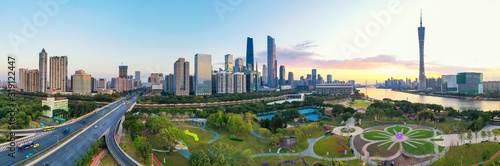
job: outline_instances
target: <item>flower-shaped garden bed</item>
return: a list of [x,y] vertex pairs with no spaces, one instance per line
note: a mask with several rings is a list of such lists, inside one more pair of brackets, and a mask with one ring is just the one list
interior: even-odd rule
[[374,160],[395,160],[398,158],[418,158],[419,162],[424,162],[438,155],[440,151],[438,147],[431,139],[437,135],[437,131],[432,128],[422,127],[423,126],[403,125],[389,125],[385,126],[378,126],[367,129],[361,134],[355,137],[360,137],[354,139],[353,144],[358,152],[365,157]]

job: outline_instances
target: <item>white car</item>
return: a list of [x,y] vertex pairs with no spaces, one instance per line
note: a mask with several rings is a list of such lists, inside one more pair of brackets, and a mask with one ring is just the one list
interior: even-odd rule
[[99,127],[97,126],[96,124],[95,128]]

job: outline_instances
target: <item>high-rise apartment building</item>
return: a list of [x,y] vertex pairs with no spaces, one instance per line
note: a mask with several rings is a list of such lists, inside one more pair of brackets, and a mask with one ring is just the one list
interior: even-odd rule
[[294,77],[293,72],[289,72],[288,75],[288,85],[291,85],[292,89],[294,85]]
[[327,84],[331,84],[332,82],[332,76],[333,75],[329,74],[327,76]]
[[177,95],[189,95],[189,62],[185,61],[185,58],[179,58],[174,64],[174,94]]
[[233,78],[234,76],[234,93],[246,93],[246,76],[241,72],[235,72]]
[[277,83],[276,80],[277,77],[276,72],[276,50],[275,39],[270,36],[267,36],[267,56],[268,74],[268,87],[271,88],[276,88]]
[[211,95],[212,93],[212,73],[211,75],[212,68],[212,64],[211,55],[207,54],[196,54],[195,57],[195,72],[194,81],[195,95]]
[[246,56],[246,65],[248,69],[253,70],[254,70],[255,66],[254,68],[254,55],[253,42],[253,38],[247,37],[247,41]]
[[88,74],[83,71],[85,70],[78,70],[72,75],[73,87],[73,93],[82,94],[87,94],[91,93],[91,88],[92,84],[91,79],[91,75]]
[[47,88],[47,53],[43,48],[41,52],[39,54],[39,84],[38,82],[39,87],[38,89],[40,93],[41,92],[45,93]]
[[40,80],[39,76],[40,72],[36,69],[31,69],[33,70],[27,70],[25,74],[25,87],[24,91],[27,92],[39,92],[40,84],[39,86]]
[[51,90],[55,90],[57,92],[67,92],[67,83],[68,63],[67,56],[54,56],[50,57],[50,88]]
[[140,71],[135,71],[135,80],[140,80]]
[[128,66],[122,65],[120,66],[119,67],[119,77],[123,78],[127,78],[127,74]]
[[28,70],[27,68],[20,68],[19,71],[18,82],[17,86],[18,88],[23,90],[26,91],[26,74]]
[[225,71],[227,71],[232,72],[233,70],[233,55],[229,54],[226,54],[225,57]]
[[422,14],[421,12],[420,21],[420,27],[418,27],[419,48],[419,53],[420,58],[419,65],[419,79],[418,90],[426,90],[426,80],[424,65],[424,45],[425,31],[425,27],[422,27]]
[[106,85],[106,78],[99,78],[98,85],[98,91],[106,90],[107,86]]

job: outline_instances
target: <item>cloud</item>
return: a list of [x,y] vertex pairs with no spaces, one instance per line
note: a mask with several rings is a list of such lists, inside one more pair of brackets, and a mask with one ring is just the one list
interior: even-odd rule
[[[307,50],[309,48],[316,47],[313,41],[308,40],[293,46],[281,46],[277,48],[276,57],[278,61],[278,65],[283,65],[294,68],[308,68],[313,67],[317,69],[334,69],[357,70],[371,70],[397,66],[401,68],[418,70],[419,60],[400,60],[394,55],[377,55],[372,57],[360,58],[356,58],[344,60],[329,59],[327,60],[323,59],[328,56],[321,55],[315,52]],[[426,71],[447,74],[452,74],[465,71],[485,71],[488,69],[482,68],[475,68],[452,66],[445,65],[434,62],[426,62]],[[262,51],[257,53],[256,58],[257,61],[267,63],[267,51]]]

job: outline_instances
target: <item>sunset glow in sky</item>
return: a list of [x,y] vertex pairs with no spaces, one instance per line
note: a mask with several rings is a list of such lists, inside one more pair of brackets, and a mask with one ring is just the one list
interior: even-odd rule
[[[104,77],[109,78],[118,76],[118,66],[122,63],[129,66],[129,75],[133,75],[133,71],[140,70],[144,82],[151,72],[173,73],[173,64],[177,58],[183,57],[190,62],[193,71],[195,53],[211,54],[214,69],[223,68],[224,54],[233,54],[235,59],[239,57],[244,59],[246,52],[246,37],[254,37],[254,48],[260,72],[266,62],[266,36],[270,35],[276,39],[278,65],[286,65],[286,71],[294,72],[295,79],[310,73],[314,67],[326,79],[326,74],[332,74],[335,80],[354,80],[358,83],[381,81],[391,77],[402,79],[409,78],[413,80],[418,77],[418,48],[417,29],[420,19],[420,8],[423,12],[423,24],[426,28],[425,41],[425,63],[427,78],[467,71],[484,72],[484,80],[500,80],[499,64],[500,58],[499,39],[500,31],[500,1],[488,0],[478,0],[474,1],[454,0],[434,1],[430,0],[332,1],[318,1],[254,0],[228,1],[222,0],[166,1],[155,2],[147,1],[131,1],[126,3],[110,1],[39,0],[41,1],[0,1],[0,19],[3,23],[0,29],[0,54],[17,56],[17,67],[38,69],[38,54],[44,47],[49,56],[68,56],[68,75],[74,74],[75,70],[82,69],[96,78]],[[7,79],[7,63],[1,63],[0,68],[0,80]],[[33,24],[31,31],[26,31],[27,24]],[[54,1],[57,6],[44,7]]]

